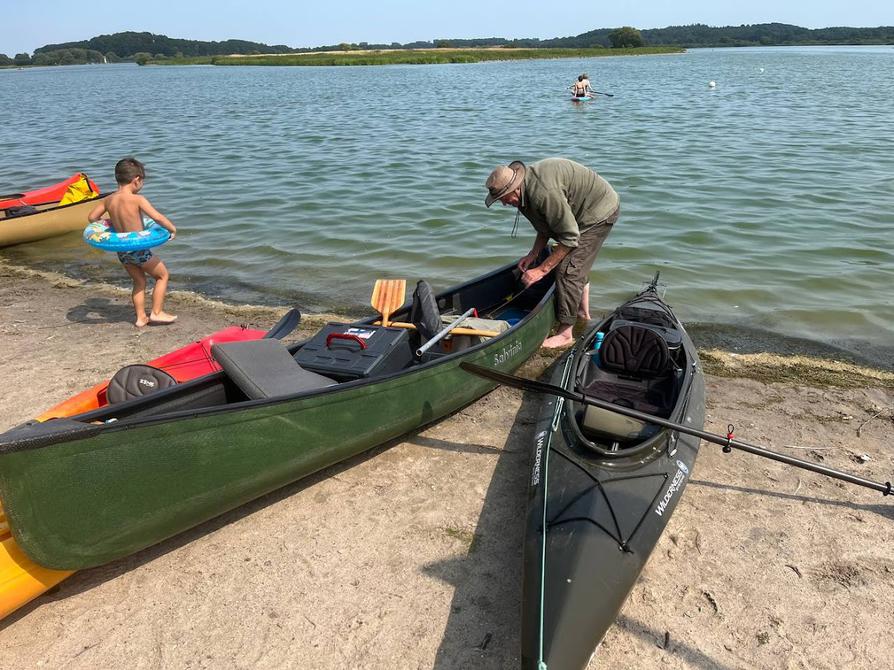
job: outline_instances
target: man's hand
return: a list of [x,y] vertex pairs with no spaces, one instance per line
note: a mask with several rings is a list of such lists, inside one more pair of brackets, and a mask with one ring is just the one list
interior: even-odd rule
[[522,274],[521,279],[523,285],[527,288],[539,281],[548,274],[548,271],[544,271],[540,266],[526,271]]
[[527,271],[530,266],[536,259],[536,254],[529,253],[518,262],[517,266],[523,273]]

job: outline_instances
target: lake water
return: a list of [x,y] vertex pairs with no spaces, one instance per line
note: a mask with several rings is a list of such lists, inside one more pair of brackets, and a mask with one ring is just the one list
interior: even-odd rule
[[[819,47],[695,50],[683,55],[502,62],[467,65],[354,67],[143,67],[120,65],[0,70],[0,99],[4,100],[0,130],[0,192],[49,184],[81,169],[112,191],[114,163],[130,153],[147,163],[146,196],[178,225],[178,239],[158,250],[172,272],[172,287],[235,303],[297,304],[307,311],[355,312],[367,306],[372,286],[378,277],[427,278],[437,290],[525,254],[534,232],[522,217],[517,240],[510,238],[514,209],[483,206],[484,180],[495,164],[553,156],[569,157],[593,167],[610,181],[622,197],[622,217],[593,267],[591,304],[597,313],[614,306],[660,269],[669,300],[688,323],[744,335],[803,337],[890,364],[894,347],[894,47]],[[115,256],[91,249],[75,235],[1,250],[8,261],[128,286]],[[584,69],[597,90],[615,94],[587,104],[571,103],[565,88]]]

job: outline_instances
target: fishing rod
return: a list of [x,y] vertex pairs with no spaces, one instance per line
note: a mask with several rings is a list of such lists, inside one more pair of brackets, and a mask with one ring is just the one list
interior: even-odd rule
[[734,428],[730,423],[726,437],[716,434],[688,427],[662,418],[607,402],[580,392],[573,391],[551,384],[512,375],[469,363],[465,362],[459,364],[463,370],[505,385],[527,391],[559,396],[572,401],[590,405],[639,420],[672,429],[722,446],[724,453],[729,453],[733,448],[746,452],[877,491],[887,496],[892,494],[892,485],[890,481],[883,483],[875,482],[861,477],[809,462],[734,439]]

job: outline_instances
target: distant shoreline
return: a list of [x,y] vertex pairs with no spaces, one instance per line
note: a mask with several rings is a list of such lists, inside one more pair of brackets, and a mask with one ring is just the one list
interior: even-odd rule
[[346,66],[369,65],[475,63],[489,61],[523,60],[676,54],[685,53],[686,49],[681,47],[598,48],[521,48],[488,47],[480,48],[396,49],[351,50],[281,54],[263,54],[170,58],[149,60],[146,64],[161,65],[178,65],[259,66],[263,65],[284,66]]

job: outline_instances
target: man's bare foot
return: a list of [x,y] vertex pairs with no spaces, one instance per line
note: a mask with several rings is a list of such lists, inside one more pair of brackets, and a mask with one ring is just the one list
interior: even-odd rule
[[165,312],[161,312],[156,314],[150,314],[149,323],[153,325],[165,325],[173,323],[177,318],[177,316],[169,314]]
[[574,337],[570,333],[566,335],[559,334],[546,338],[541,346],[545,348],[555,349],[560,348],[564,348],[571,345],[574,341]]
[[138,320],[134,322],[134,327],[139,328],[137,329],[142,328],[149,324],[149,319],[148,319],[144,317],[143,319],[138,319]]

